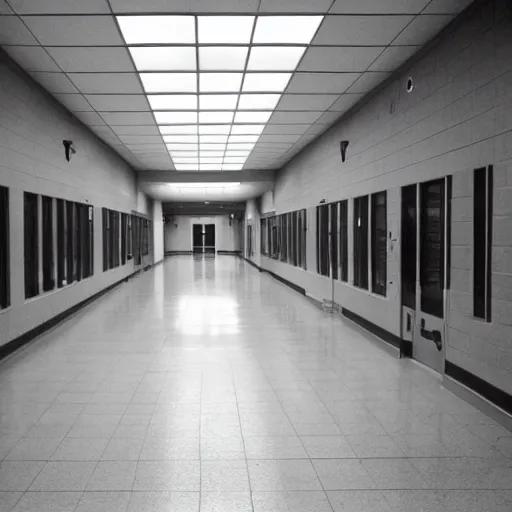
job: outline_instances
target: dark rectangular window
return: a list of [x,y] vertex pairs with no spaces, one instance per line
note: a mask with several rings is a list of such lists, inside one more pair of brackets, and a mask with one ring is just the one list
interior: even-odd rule
[[67,251],[66,259],[67,273],[67,283],[68,285],[75,281],[75,231],[74,218],[75,220],[74,211],[74,202],[66,201],[66,231],[67,229],[66,237],[67,241],[66,245]]
[[61,199],[57,199],[57,274],[58,288],[61,288],[66,285],[66,229],[65,225],[66,221],[65,210],[65,201]]
[[143,255],[148,255],[149,253],[149,226],[147,218],[142,220],[143,224]]
[[334,203],[330,205],[330,248],[332,272],[332,278],[338,280],[338,267],[339,263],[338,252],[338,204]]
[[301,234],[301,240],[299,246],[300,247],[301,261],[300,265],[302,269],[307,269],[307,256],[306,258],[307,250],[306,240],[307,224],[307,213],[305,209],[304,209],[299,212],[299,218],[301,223],[299,226],[299,231]]
[[387,268],[387,195],[385,191],[371,195],[372,203],[372,217],[371,236],[372,250],[371,254],[372,262],[372,292],[381,295],[386,296]]
[[272,258],[277,260],[278,258],[279,260],[279,234],[278,221],[278,217],[273,217],[272,220]]
[[293,212],[291,215],[292,229],[291,233],[292,235],[291,239],[292,251],[292,264],[297,267],[298,263],[298,253],[299,251],[297,247],[298,231],[298,212]]
[[112,242],[112,263],[113,267],[118,267],[120,264],[120,216],[119,212],[111,211],[111,218],[112,222],[111,226]]
[[133,258],[133,222],[132,215],[128,214],[127,215],[127,259],[130,260]]
[[493,204],[493,169],[491,165],[489,168],[482,168],[474,170],[474,197],[473,226],[474,234],[473,297],[474,316],[491,322],[491,281],[492,271],[491,267],[492,259],[492,226]]
[[329,276],[329,206],[327,205],[317,206],[317,270],[320,275]]
[[38,195],[30,193],[24,193],[24,266],[25,288],[25,298],[30,298],[39,295],[39,266],[38,213]]
[[417,185],[410,185],[402,188],[402,208],[401,231],[401,270],[402,292],[402,304],[407,307],[416,310],[416,304],[417,241]]
[[354,199],[354,285],[364,289],[368,289],[368,196],[365,196]]
[[55,285],[54,271],[53,222],[53,199],[49,197],[43,196],[42,199],[42,251],[43,273],[43,291],[49,291],[54,289]]
[[10,306],[10,253],[9,220],[9,192],[6,187],[0,186],[0,309],[4,309]]
[[127,242],[127,225],[128,215],[124,213],[121,213],[121,263],[123,266],[126,262]]
[[83,276],[83,270],[84,254],[83,254],[85,242],[84,240],[85,236],[85,207],[81,204],[75,203],[75,245],[76,243],[75,251],[77,264],[76,265],[76,279],[78,282],[82,280]]
[[348,280],[348,201],[345,200],[339,203],[340,217],[339,251],[340,265],[340,269],[341,273],[340,277],[342,281],[347,282]]

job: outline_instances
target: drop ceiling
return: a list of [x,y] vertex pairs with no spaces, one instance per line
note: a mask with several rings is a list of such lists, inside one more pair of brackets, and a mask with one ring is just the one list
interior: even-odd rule
[[393,72],[470,4],[469,0],[93,0],[0,0],[0,44],[29,74],[139,171],[225,171],[278,169]]

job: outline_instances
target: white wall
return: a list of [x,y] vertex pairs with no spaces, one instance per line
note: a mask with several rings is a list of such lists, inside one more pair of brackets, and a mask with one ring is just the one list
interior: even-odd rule
[[[314,209],[323,198],[327,203],[349,198],[349,226],[352,226],[353,198],[383,190],[388,192],[388,228],[399,240],[400,190],[402,186],[453,174],[452,268],[454,276],[450,298],[450,330],[446,358],[507,392],[512,393],[512,30],[512,20],[505,12],[505,2],[500,0],[482,8],[456,28],[423,58],[363,107],[321,137],[289,163],[278,175],[274,199],[277,214],[308,207],[308,271],[293,269],[262,256],[261,265],[289,279],[317,298],[329,298],[331,293],[330,280],[316,274]],[[472,317],[472,178],[474,168],[494,164],[495,174],[493,237],[493,321],[488,325]],[[399,244],[388,246],[388,286],[386,299],[352,287],[352,257],[349,257],[349,284],[336,283],[335,301],[394,334],[400,335],[400,267]],[[345,164],[340,161],[339,140],[350,140]],[[415,86],[411,94],[404,92],[404,84],[409,76],[413,78]],[[349,229],[349,256],[352,248],[352,229]]]
[[154,262],[156,263],[162,261],[164,257],[164,225],[163,218],[162,205],[161,201],[154,200],[153,203],[152,213],[153,223],[153,248]]
[[165,252],[192,251],[193,239],[192,241],[193,224],[215,224],[216,228],[216,251],[240,251],[239,230],[239,222],[235,219],[230,220],[229,216],[225,215],[221,216],[193,216],[175,215],[165,224]]
[[[118,268],[102,272],[102,207],[128,213],[137,210],[148,214],[148,198],[137,190],[135,173],[122,159],[29,79],[4,62],[0,53],[0,185],[9,187],[10,203],[10,253],[11,307],[0,312],[0,345],[4,344],[133,273],[135,269],[133,260]],[[94,275],[78,283],[25,300],[24,292],[23,237],[23,192],[30,192],[94,205]],[[64,159],[63,139],[71,139],[77,152],[69,163]]]

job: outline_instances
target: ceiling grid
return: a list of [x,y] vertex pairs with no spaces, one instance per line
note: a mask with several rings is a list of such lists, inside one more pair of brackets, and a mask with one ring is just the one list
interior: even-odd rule
[[224,171],[277,169],[323,132],[421,48],[469,4],[470,0],[277,0],[52,0],[0,0],[0,46],[63,104],[138,170]]

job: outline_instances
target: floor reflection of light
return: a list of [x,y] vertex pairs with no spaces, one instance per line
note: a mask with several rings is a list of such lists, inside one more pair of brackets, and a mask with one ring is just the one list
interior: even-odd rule
[[201,296],[186,296],[181,299],[179,306],[178,317],[176,321],[176,325],[183,334],[192,335],[206,335],[216,336],[230,334],[237,334],[239,331],[239,318],[237,308],[238,304],[235,300],[229,297]]

